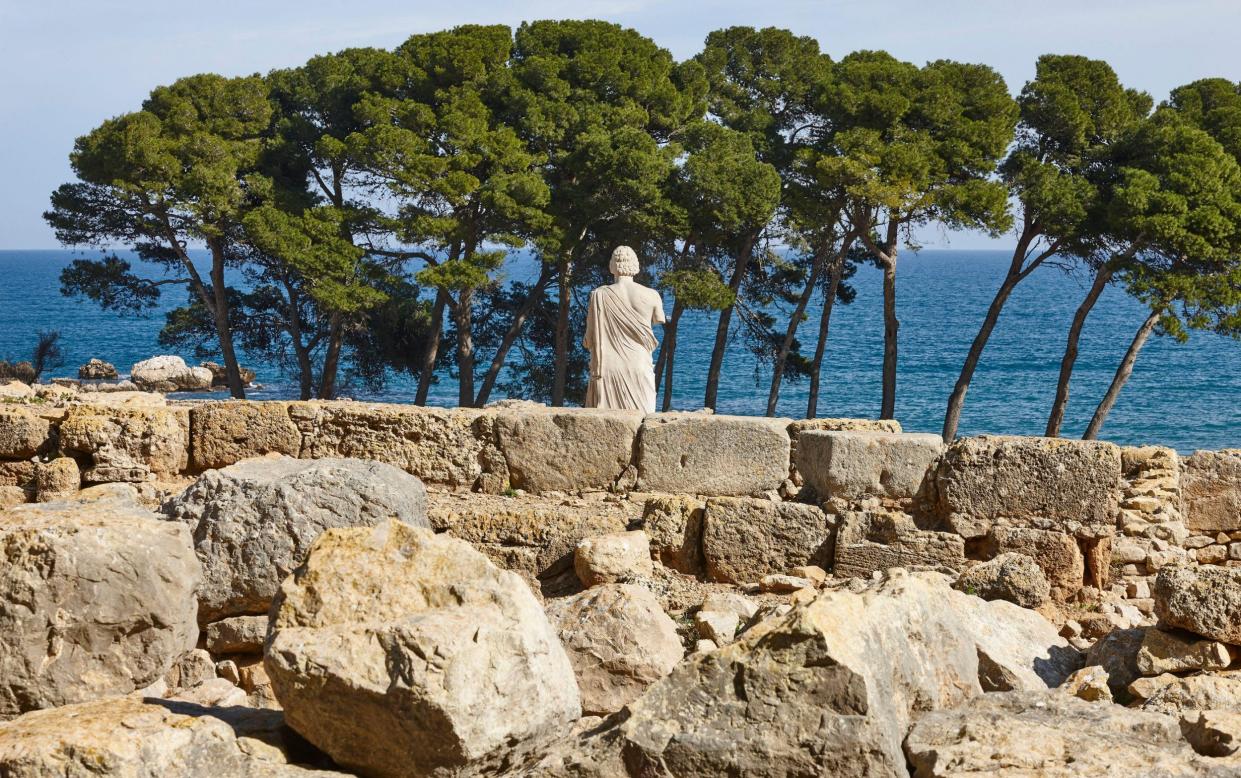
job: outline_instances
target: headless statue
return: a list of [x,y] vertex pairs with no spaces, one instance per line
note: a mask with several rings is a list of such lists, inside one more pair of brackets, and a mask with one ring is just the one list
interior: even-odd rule
[[586,399],[586,407],[635,410],[653,414],[656,404],[656,389],[651,356],[658,344],[652,330],[652,323],[665,323],[662,300],[658,292],[633,281],[640,268],[636,253],[629,246],[619,246],[612,254],[609,268],[615,283],[594,289],[590,296],[584,345],[590,353],[590,376]]

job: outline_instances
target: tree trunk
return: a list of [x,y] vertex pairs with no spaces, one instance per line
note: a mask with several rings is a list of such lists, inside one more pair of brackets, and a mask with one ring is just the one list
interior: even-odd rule
[[1080,337],[1085,321],[1113,274],[1114,268],[1109,263],[1098,270],[1088,294],[1076,310],[1070,329],[1061,365],[1056,394],[1045,431],[1046,437],[1058,437],[1062,426],[1069,397],[1069,388],[1071,376],[1077,356]]
[[1151,310],[1149,315],[1136,332],[1117,370],[1107,391],[1097,407],[1082,440],[1092,440],[1096,439],[1121,390],[1130,376],[1140,351],[1158,323],[1163,311],[1162,306]]
[[889,259],[883,263],[884,350],[882,384],[882,394],[880,419],[893,419],[895,414],[899,323],[896,310],[896,258],[894,250]]
[[661,351],[661,358],[664,362],[662,375],[663,381],[663,393],[661,410],[665,412],[671,410],[674,383],[673,381],[677,332],[679,320],[684,310],[682,303],[678,299],[674,304],[670,319],[664,329],[663,345]]
[[788,323],[783,341],[774,362],[766,411],[767,416],[775,416],[785,366],[792,347],[796,331],[800,324],[806,308],[820,277],[829,253],[827,246],[821,246],[815,256],[809,277]]
[[340,314],[332,314],[329,320],[329,338],[323,366],[319,394],[319,399],[334,399],[336,391],[336,382],[343,337],[343,325]]
[[528,317],[543,296],[547,284],[551,277],[551,267],[545,264],[538,280],[529,293],[508,329],[489,366],[474,404],[478,407],[485,405],[511,348],[516,341]]
[[811,375],[806,417],[814,419],[817,415],[817,408],[820,391],[822,365],[825,355],[825,349],[829,334],[830,320],[844,270],[846,256],[851,240],[847,240],[842,246],[830,269],[829,286],[825,294],[823,309],[820,320],[815,353],[811,368]]
[[554,337],[554,376],[551,400],[552,406],[563,406],[566,392],[570,335],[571,283],[572,262],[568,257],[561,260],[558,278],[558,309],[556,327]]
[[424,351],[415,400],[416,405],[426,406],[430,386],[433,380],[435,367],[437,361],[439,344],[442,336],[444,311],[450,295],[442,287],[438,291],[433,305],[427,345]]
[[218,245],[210,242],[209,247],[212,253],[212,267],[211,272],[213,301],[212,312],[226,372],[226,379],[231,396],[237,399],[245,399],[244,385],[241,379],[238,361],[236,356],[229,318],[229,307],[224,276],[224,262],[222,253]]
[[457,357],[459,376],[459,393],[458,404],[463,407],[471,407],[474,397],[474,346],[472,338],[472,303],[473,289],[462,289],[458,294],[458,299],[453,311],[457,338]]
[[[714,410],[717,404],[719,379],[733,311],[736,303],[720,310],[715,339],[712,351],[704,398],[704,407]],[[756,232],[748,238],[737,258],[732,277],[730,278],[729,287],[734,294],[738,294],[752,257],[753,248],[760,234]]]

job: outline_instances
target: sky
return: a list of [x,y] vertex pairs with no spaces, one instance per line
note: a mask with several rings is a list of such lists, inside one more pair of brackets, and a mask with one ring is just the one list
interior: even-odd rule
[[[873,0],[796,0],[665,2],[642,0],[462,0],[455,2],[412,0],[213,0],[207,3],[178,3],[165,0],[0,0],[0,249],[57,248],[55,238],[41,217],[53,188],[73,178],[67,160],[74,140],[108,118],[137,108],[152,88],[201,71],[240,75],[297,65],[313,55],[355,46],[394,47],[410,35],[470,23],[508,23],[551,18],[601,18],[638,29],[682,59],[697,53],[708,31],[732,25],[776,26],[814,37],[835,59],[857,49],[881,49],[918,64],[941,58],[990,64],[1003,75],[1014,94],[1033,75],[1035,59],[1042,53],[1075,53],[1108,60],[1126,85],[1143,89],[1160,101],[1176,85],[1211,75],[1241,82],[1241,0]],[[930,229],[917,237],[926,248],[998,248],[1012,239]]]

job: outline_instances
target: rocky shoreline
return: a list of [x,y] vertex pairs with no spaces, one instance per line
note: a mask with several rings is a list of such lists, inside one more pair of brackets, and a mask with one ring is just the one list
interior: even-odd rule
[[1042,438],[979,436],[944,445],[936,436],[903,433],[894,421],[733,417],[700,413],[638,414],[503,402],[478,410],[347,402],[174,401],[150,392],[79,393],[66,388],[8,386],[0,421],[0,721],[0,774],[25,775],[918,775],[1241,775],[1241,451],[1197,452]]

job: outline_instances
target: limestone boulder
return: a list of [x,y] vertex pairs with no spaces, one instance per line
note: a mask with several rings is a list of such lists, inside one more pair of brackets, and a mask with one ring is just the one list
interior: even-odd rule
[[194,591],[202,573],[187,528],[158,520],[154,514],[125,501],[107,500],[86,503],[50,503],[13,507],[0,514],[0,719],[27,711],[83,701],[145,687],[165,674],[176,658],[193,647],[198,637]]
[[606,583],[624,582],[651,577],[653,570],[649,541],[644,531],[637,530],[609,534],[585,539],[579,542],[575,550],[574,563],[575,572],[583,585],[588,587]]
[[113,364],[97,358],[91,358],[88,362],[80,366],[78,370],[78,375],[80,379],[89,380],[109,380],[118,378],[118,372]]
[[1209,672],[1227,669],[1241,653],[1241,650],[1216,641],[1205,639],[1184,631],[1149,628],[1144,631],[1143,638],[1135,659],[1136,668],[1143,676],[1153,676],[1165,673],[1179,673],[1203,671]]
[[79,467],[74,459],[67,457],[59,457],[47,462],[36,462],[32,482],[36,502],[49,502],[74,499],[81,485],[81,476]]
[[241,653],[261,653],[266,636],[268,621],[266,614],[261,616],[237,616],[210,623],[206,629],[206,644],[209,651],[215,655]]
[[[227,388],[228,384],[227,369],[225,365],[211,361],[205,361],[199,366],[210,371],[212,375],[212,388]],[[252,369],[243,366],[239,366],[239,376],[243,385],[248,386],[256,380],[257,376],[256,372]]]
[[498,753],[514,755],[526,746],[548,739],[581,715],[580,700],[572,665],[544,612],[524,582],[513,573],[499,569],[464,542],[393,520],[370,527],[328,529],[314,544],[303,565],[283,583],[274,603],[265,663],[275,693],[290,725],[346,769],[372,776],[422,776],[463,770]]
[[190,412],[190,439],[191,465],[196,470],[217,469],[251,458],[273,453],[297,457],[301,448],[301,433],[289,416],[286,403],[242,401],[238,402],[214,402],[197,405]]
[[1066,600],[1081,589],[1084,582],[1085,561],[1076,539],[1071,535],[1051,530],[1004,526],[994,528],[984,545],[990,553],[996,556],[1011,553],[1019,553],[1032,559],[1042,571],[1049,583],[1051,596],[1062,601]]
[[0,459],[28,459],[36,455],[43,448],[49,437],[50,425],[47,419],[41,417],[31,409],[20,405],[0,405]]
[[60,452],[88,462],[82,476],[86,483],[139,482],[174,476],[184,470],[188,463],[188,410],[156,406],[96,405],[71,405],[59,427]]
[[1199,533],[1233,532],[1241,529],[1241,448],[1221,451],[1198,451],[1183,460],[1181,479],[1181,490],[1184,507],[1183,511],[1185,523],[1192,532]]
[[449,409],[401,405],[342,402],[290,403],[289,415],[304,433],[304,448],[301,455],[310,458],[355,458],[372,460],[392,465],[429,483],[464,489],[472,488],[482,474],[494,413],[472,409]]
[[285,457],[254,458],[219,470],[209,470],[185,491],[167,502],[162,509],[170,520],[186,525],[194,537],[194,549],[202,563],[203,577],[199,590],[199,619],[202,624],[231,616],[265,613],[282,580],[300,564],[314,539],[325,529],[333,527],[372,526],[391,518],[426,527],[426,491],[419,480],[385,463],[344,459],[298,460]]
[[1156,613],[1163,624],[1184,629],[1210,639],[1241,646],[1241,568],[1233,567],[1168,565],[1160,569],[1156,577],[1153,592]]
[[1125,629],[1114,629],[1094,642],[1087,652],[1085,660],[1087,666],[1099,666],[1107,673],[1108,684],[1115,699],[1123,704],[1133,699],[1128,689],[1131,683],[1141,677],[1142,673],[1137,664],[1137,656],[1144,640],[1146,630],[1142,628],[1129,628]]
[[[35,397],[34,389],[27,383],[20,380],[0,380],[0,398],[18,400],[23,400]],[[16,363],[20,365],[24,363]]]
[[604,715],[617,711],[637,698],[653,683],[666,675],[682,658],[684,650],[674,622],[662,609],[658,599],[648,589],[628,584],[604,584],[571,597],[549,601],[547,611],[573,666],[580,692],[583,712],[588,715]]
[[[271,744],[271,736],[253,721],[256,715],[240,709],[208,708],[196,705],[130,696],[94,701],[31,713],[0,725],[0,773],[15,778],[66,777],[131,778],[158,776],[253,778],[309,778],[313,776],[346,776],[341,772],[308,768],[289,763],[285,751]],[[268,717],[257,711],[259,717],[280,719],[278,714]]]
[[1241,710],[1241,670],[1181,676],[1168,673],[1157,676],[1140,678],[1131,683],[1128,690],[1138,706],[1145,710],[1155,711],[1175,715],[1182,711],[1229,710]]
[[896,572],[860,591],[833,588],[782,616],[764,620],[718,651],[691,655],[629,706],[628,718],[595,736],[595,741],[620,750],[631,775],[715,776],[720,775],[773,776],[806,775],[859,776],[906,776],[901,744],[914,713],[956,706],[983,692],[980,674],[1002,672],[1016,689],[1044,689],[1063,680],[1075,667],[1073,652],[1040,615],[1005,602],[988,602],[953,591],[943,575]]
[[739,416],[722,416],[700,413],[649,414],[645,419],[638,436],[638,490],[711,496],[755,495],[777,489],[790,475],[790,440],[787,429],[790,420]]
[[945,778],[964,775],[1013,776],[1040,776],[1044,778],[1093,778],[1100,776],[1214,776],[1235,774],[1235,769],[1196,754],[1182,736],[1178,721],[1170,716],[1085,701],[1066,694],[1013,692],[973,697],[956,709],[933,711],[917,719],[904,742],[904,749],[913,778]]
[[497,414],[495,425],[497,444],[507,464],[511,486],[533,492],[599,490],[610,490],[631,464],[635,439],[643,417],[642,412],[599,409],[546,409],[541,407],[527,412],[510,411]]
[[842,514],[835,543],[833,572],[836,576],[868,578],[874,573],[897,567],[915,569],[961,570],[965,562],[965,544],[963,539],[954,533],[918,529],[911,516],[899,511],[878,510],[874,511],[847,511]]
[[946,448],[941,437],[933,434],[862,431],[811,431],[800,433],[797,451],[797,470],[820,499],[834,498],[854,502],[870,497],[901,499],[911,498],[919,493],[929,470]]
[[1099,537],[1113,534],[1121,476],[1120,448],[1108,442],[1009,436],[983,436],[957,439],[948,447],[934,473],[938,511],[963,537],[981,537],[998,518],[1011,525],[1052,529],[1084,537]]
[[789,568],[805,565],[831,566],[833,528],[827,515],[817,506],[752,498],[717,497],[707,500],[704,518],[702,548],[707,575],[713,581],[737,583],[756,582],[765,575],[786,572]]
[[161,355],[133,364],[130,373],[130,380],[142,390],[168,392],[185,391],[206,391],[212,388],[212,374],[209,369],[201,367],[191,367],[179,356]]
[[1045,575],[1034,559],[1024,554],[1008,552],[970,568],[960,576],[955,585],[957,589],[990,600],[999,599],[1008,601],[1025,608],[1037,608],[1047,600],[1050,594],[1050,585]]
[[703,573],[705,564],[702,552],[702,538],[705,503],[695,498],[682,495],[659,495],[645,500],[641,525],[649,539],[652,553],[664,566],[688,575],[698,575]]

